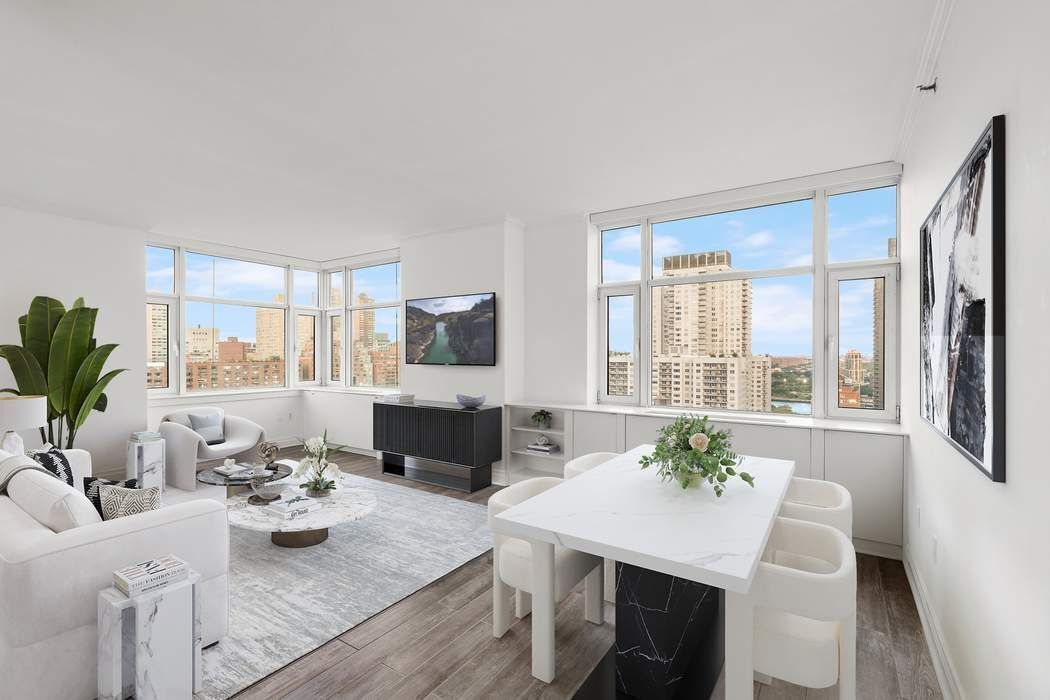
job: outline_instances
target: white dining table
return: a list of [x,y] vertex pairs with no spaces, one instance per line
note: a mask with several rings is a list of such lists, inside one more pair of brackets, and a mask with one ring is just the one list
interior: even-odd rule
[[743,456],[739,469],[754,475],[754,488],[734,477],[727,482],[725,492],[719,499],[708,484],[685,489],[673,482],[663,482],[654,468],[640,469],[639,458],[653,451],[654,445],[641,445],[495,516],[492,525],[494,532],[528,541],[532,547],[533,577],[532,612],[532,675],[548,684],[555,678],[554,615],[554,554],[556,545],[716,587],[725,590],[725,687],[727,700],[751,699],[753,692],[753,608],[747,595],[794,470],[794,461]]

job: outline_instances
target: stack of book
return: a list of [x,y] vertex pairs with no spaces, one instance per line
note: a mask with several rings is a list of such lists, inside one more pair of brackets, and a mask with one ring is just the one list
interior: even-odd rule
[[173,555],[166,555],[156,559],[152,559],[117,570],[113,572],[113,583],[116,588],[129,598],[133,598],[183,580],[187,578],[189,569],[186,562]]
[[560,449],[558,445],[552,443],[542,444],[534,442],[527,445],[526,450],[533,453],[545,455],[549,455],[556,454]]
[[266,510],[271,513],[286,519],[293,519],[303,517],[320,508],[321,504],[319,500],[303,495],[296,495],[289,498],[284,498],[271,504],[266,506]]
[[223,464],[215,467],[213,467],[213,471],[226,477],[247,476],[252,473],[252,468],[242,464],[235,464],[227,465]]
[[162,439],[162,435],[158,432],[154,431],[139,431],[131,433],[129,439],[133,442],[150,442]]
[[392,393],[390,394],[384,394],[383,401],[387,403],[404,404],[414,404],[414,394]]

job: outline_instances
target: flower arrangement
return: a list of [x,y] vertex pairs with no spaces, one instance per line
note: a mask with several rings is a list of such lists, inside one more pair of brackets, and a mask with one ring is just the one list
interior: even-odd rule
[[656,447],[651,455],[643,456],[640,462],[643,469],[653,466],[658,467],[658,473],[664,481],[674,480],[684,489],[707,482],[712,485],[716,496],[720,497],[725,490],[725,483],[734,475],[754,488],[754,479],[749,473],[736,470],[740,457],[732,451],[729,431],[716,431],[706,416],[684,415],[660,430]]
[[327,442],[327,430],[323,435],[310,438],[304,441],[304,450],[307,456],[302,459],[292,476],[306,479],[299,485],[306,490],[309,496],[326,496],[335,488],[340,472],[338,465],[327,460],[328,450],[339,447]]

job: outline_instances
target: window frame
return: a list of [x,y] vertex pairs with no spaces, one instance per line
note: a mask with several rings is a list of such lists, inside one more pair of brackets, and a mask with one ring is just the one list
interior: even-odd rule
[[[893,421],[899,420],[899,355],[893,350],[899,343],[899,264],[872,265],[868,263],[857,265],[850,263],[839,263],[827,271],[826,296],[828,302],[826,346],[827,363],[825,368],[826,410],[828,417],[836,418]],[[838,367],[841,351],[838,324],[839,301],[838,286],[840,281],[865,280],[880,277],[884,278],[883,326],[883,409],[840,407],[838,401]]]
[[[664,410],[696,410],[781,418],[775,413],[697,406],[652,406],[652,296],[655,288],[671,285],[812,275],[812,329],[811,418],[836,418],[856,420],[899,422],[899,385],[900,165],[893,162],[829,173],[591,215],[591,231],[597,239],[597,255],[592,268],[597,284],[598,324],[597,402],[633,405]],[[683,277],[654,277],[652,254],[652,226],[658,223],[804,200],[812,200],[812,260],[810,265],[749,270],[742,269]],[[831,348],[829,329],[838,327],[829,302],[831,277],[846,270],[863,277],[880,276],[872,271],[887,270],[885,287],[884,374],[884,411],[865,409],[857,416],[858,409],[837,409],[837,400],[830,401],[831,390],[837,391],[837,373],[833,381],[830,374],[837,369],[837,348]],[[834,195],[886,187],[896,187],[896,217],[897,257],[828,263],[828,198]],[[630,400],[607,395],[608,361],[606,339],[608,290],[632,288],[637,289],[639,322],[636,326],[636,392]],[[641,231],[641,265],[639,281],[602,282],[602,232],[636,225]]]
[[182,382],[180,330],[182,321],[180,300],[182,268],[180,250],[171,244],[146,241],[145,247],[161,248],[173,251],[174,279],[173,290],[171,294],[147,291],[145,297],[147,312],[149,304],[160,304],[168,306],[168,319],[167,386],[163,388],[150,388],[146,385],[147,397],[179,395]]
[[[638,405],[641,389],[640,358],[641,291],[638,283],[611,283],[602,287],[599,293],[599,304],[601,311],[601,321],[599,331],[599,363],[602,368],[599,386],[599,400],[603,403],[626,405]],[[608,393],[608,313],[608,298],[630,296],[634,299],[634,331],[633,352],[635,357],[634,374],[634,394],[629,396],[613,395]]]
[[[318,341],[321,328],[320,318],[322,313],[318,310],[301,307],[293,307],[291,312],[293,316],[291,324],[294,332],[289,338],[291,346],[291,357],[295,360],[292,364],[292,375],[295,386],[304,387],[321,385],[322,367]],[[300,317],[309,317],[313,319],[313,334],[314,346],[313,351],[314,371],[312,380],[299,380],[299,355],[298,334],[298,321]]]

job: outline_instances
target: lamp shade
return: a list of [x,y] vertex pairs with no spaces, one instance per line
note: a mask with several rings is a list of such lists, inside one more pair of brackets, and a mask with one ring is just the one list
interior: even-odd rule
[[0,432],[10,430],[19,430],[37,428],[47,424],[47,398],[43,396],[0,396]]

